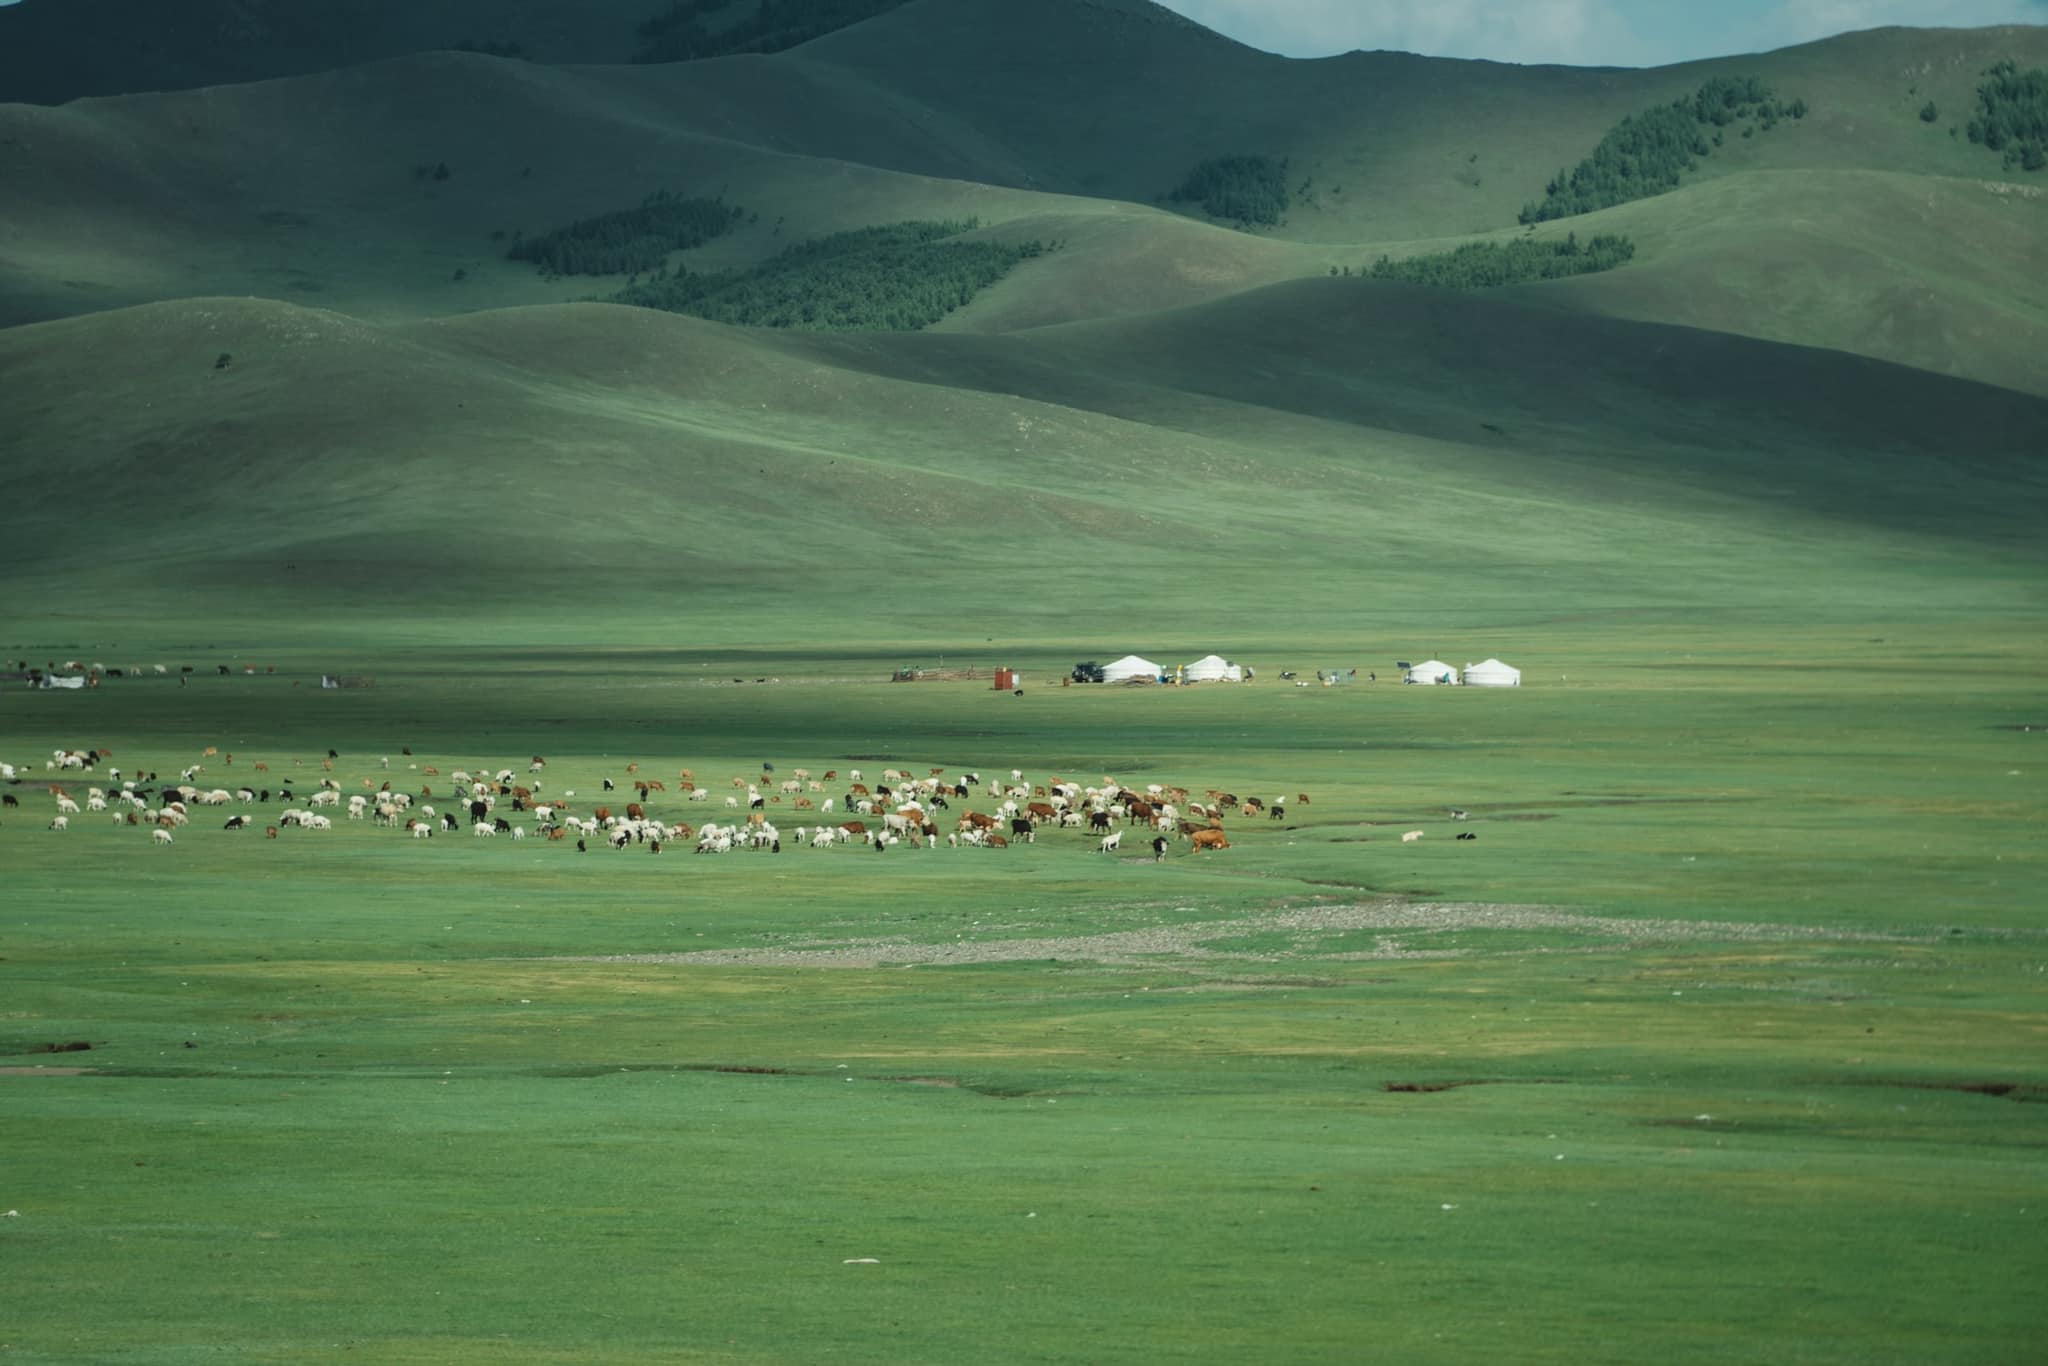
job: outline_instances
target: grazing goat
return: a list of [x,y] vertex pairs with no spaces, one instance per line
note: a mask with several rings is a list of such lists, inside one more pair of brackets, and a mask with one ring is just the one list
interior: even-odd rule
[[1120,830],[1113,834],[1105,837],[1100,842],[1099,851],[1106,854],[1111,854],[1117,852],[1124,832]]

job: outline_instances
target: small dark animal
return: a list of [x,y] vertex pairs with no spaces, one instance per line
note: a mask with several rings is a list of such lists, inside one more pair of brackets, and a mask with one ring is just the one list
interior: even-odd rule
[[1028,818],[1013,817],[1010,823],[1013,837],[1025,842],[1035,842],[1035,826]]
[[222,827],[226,830],[241,830],[249,823],[247,817],[243,815],[235,815],[227,820]]
[[19,807],[19,800],[12,793],[7,794],[0,794],[0,804],[4,804],[5,807]]
[[1468,832],[1459,832],[1454,838],[1458,840],[1476,840],[1477,836],[1476,832]]
[[1169,844],[1168,838],[1162,835],[1153,838],[1152,845],[1155,861],[1165,861]]
[[611,791],[615,790],[615,786],[611,779],[607,778],[602,778],[602,785],[604,791]]
[[475,799],[469,805],[469,811],[473,821],[480,822],[487,818],[489,807],[487,803],[481,799]]
[[1279,805],[1275,805],[1269,808],[1269,818],[1273,820],[1282,820],[1285,816],[1285,808]]
[[587,852],[587,847],[584,839],[579,838],[576,845],[578,852]]
[[511,823],[507,820],[503,818],[497,818],[493,823],[495,830],[500,833],[510,833],[512,829]]

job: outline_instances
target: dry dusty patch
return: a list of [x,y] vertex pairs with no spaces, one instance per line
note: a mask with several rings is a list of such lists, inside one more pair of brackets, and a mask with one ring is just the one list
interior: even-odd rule
[[[1166,960],[1230,962],[1350,961],[1470,957],[1487,950],[1410,947],[1406,937],[1458,930],[1515,930],[1565,932],[1586,936],[1588,948],[1688,942],[1935,942],[1938,933],[1893,933],[1779,924],[1600,917],[1535,906],[1382,902],[1283,908],[1236,918],[1091,934],[929,942],[903,937],[860,937],[687,952],[568,956],[549,961],[608,962],[712,966],[773,966],[864,968],[1058,960],[1118,966],[1157,965]],[[1330,933],[1383,930],[1373,949],[1319,953],[1314,941]],[[1298,935],[1297,947],[1281,949],[1215,948],[1214,942],[1248,935]]]

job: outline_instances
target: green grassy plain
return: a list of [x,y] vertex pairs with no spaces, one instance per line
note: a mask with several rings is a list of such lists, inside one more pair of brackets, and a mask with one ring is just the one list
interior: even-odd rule
[[[351,654],[374,690],[309,689],[310,653],[201,650],[192,682],[114,680],[91,694],[0,693],[0,753],[103,744],[127,772],[183,766],[216,744],[207,777],[307,783],[332,747],[343,786],[547,755],[550,791],[689,768],[720,796],[760,765],[1008,771],[1312,797],[1281,821],[1233,820],[1224,854],[1105,858],[1077,831],[1006,851],[841,849],[699,858],[349,827],[268,842],[199,815],[169,849],[88,816],[55,835],[33,784],[0,827],[7,877],[5,1050],[1,1117],[15,1306],[4,1338],[16,1360],[723,1360],[1320,1360],[1374,1348],[1405,1359],[1641,1360],[1990,1361],[2025,1353],[2044,1244],[2043,878],[2038,642],[1836,633],[1805,650],[1698,629],[1634,651],[1600,631],[1519,637],[1520,691],[1282,685],[1278,669],[1374,663],[1336,647],[1270,645],[1257,685],[1178,691],[1047,687],[1060,658],[1026,654],[1023,698],[973,683],[886,684],[882,655],[430,649]],[[765,957],[759,964],[589,961],[709,950]],[[1200,927],[1191,947],[1105,940]],[[852,951],[875,966],[824,966],[786,955]],[[1346,906],[1420,913],[1323,926]],[[656,812],[695,821],[710,809],[669,795]],[[92,1051],[37,1057],[29,1048],[75,1038]],[[1926,657],[1969,661],[1968,689]],[[261,657],[279,674],[214,676]]]

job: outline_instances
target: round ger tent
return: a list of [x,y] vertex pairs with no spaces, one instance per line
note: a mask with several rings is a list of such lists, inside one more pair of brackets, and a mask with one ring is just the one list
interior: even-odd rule
[[1184,682],[1191,683],[1213,681],[1243,682],[1243,671],[1241,667],[1230,663],[1219,656],[1212,654],[1185,667],[1182,675]]
[[1139,678],[1156,681],[1163,672],[1159,665],[1136,655],[1128,655],[1103,667],[1103,681],[1107,683],[1117,683]]
[[1462,679],[1466,686],[1505,687],[1519,686],[1521,682],[1521,671],[1491,657],[1480,664],[1467,666]]
[[1415,684],[1456,684],[1459,680],[1457,671],[1451,666],[1439,660],[1430,660],[1410,667],[1405,677],[1404,682]]

